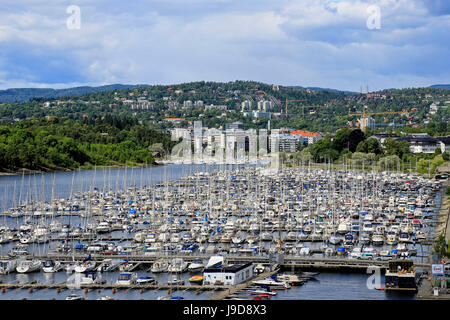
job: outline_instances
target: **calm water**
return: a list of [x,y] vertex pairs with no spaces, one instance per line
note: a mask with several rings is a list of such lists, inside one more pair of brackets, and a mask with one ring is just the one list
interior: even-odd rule
[[[286,290],[278,290],[276,296],[272,296],[270,300],[374,300],[397,299],[415,299],[416,296],[400,295],[377,290],[372,290],[367,288],[366,283],[369,275],[361,274],[350,274],[322,273],[317,276],[315,281],[312,280],[299,287],[292,287]],[[117,300],[137,300],[141,299],[150,300],[156,300],[158,296],[168,296],[167,290],[150,290],[144,291],[141,295],[140,290],[119,290],[113,294],[111,289],[99,290],[93,290],[87,293],[82,290],[63,290],[59,293],[55,290],[46,289],[36,290],[30,293],[28,289],[10,289],[4,293],[0,293],[0,300],[16,300],[25,298],[31,300],[63,300],[72,293],[76,293],[90,300],[95,300],[105,295],[112,297]],[[65,281],[69,275],[64,272],[60,272],[55,274],[44,274],[40,273],[24,274],[13,274],[1,277],[4,282],[26,282],[36,280],[42,283],[61,283]],[[172,291],[172,296],[180,296],[188,300],[204,300],[209,299],[215,292],[204,291],[197,295],[193,290],[178,291]],[[116,282],[119,273],[114,272],[112,273],[103,273],[101,277],[109,282]],[[168,274],[156,275],[157,280],[163,282],[167,281]],[[192,274],[186,273],[180,277],[186,281]],[[144,275],[146,271],[138,271],[138,275]]]
[[[223,167],[208,165],[171,164],[166,166],[149,168],[138,168],[104,169],[31,175],[5,176],[0,177],[0,210],[6,210],[21,203],[32,200],[47,201],[53,198],[68,197],[73,193],[86,191],[93,187],[102,190],[122,190],[131,186],[142,187],[192,174],[196,172],[218,170],[224,169]],[[291,300],[306,299],[325,300],[329,299],[338,300],[343,299],[347,300],[412,299],[416,298],[400,295],[388,294],[382,291],[368,289],[366,282],[369,276],[365,274],[354,274],[322,273],[317,276],[317,281],[308,281],[302,286],[278,291],[278,295],[270,297],[273,299]],[[92,301],[104,295],[108,295],[118,300],[133,300],[144,299],[153,300],[160,296],[169,295],[166,290],[155,291],[149,290],[142,293],[138,290],[119,290],[114,295],[110,289],[100,291],[94,290],[86,293],[82,290],[72,290]],[[65,299],[72,291],[64,289],[58,294],[56,290],[44,289],[35,291],[31,293],[26,289],[12,289],[0,294],[0,300],[17,300],[25,298],[34,300]],[[64,283],[70,275],[64,271],[54,274],[46,274],[41,272],[28,274],[14,274],[0,276],[0,280],[4,283],[36,281],[42,283]],[[215,293],[206,291],[196,295],[194,291],[173,291],[172,296],[181,296],[190,300],[207,299]],[[109,283],[113,283],[118,279],[119,272],[102,273],[102,278]],[[161,283],[167,283],[168,274],[153,275]],[[69,222],[75,226],[79,217],[61,217],[65,223],[69,223],[66,219],[73,219]],[[6,254],[13,244],[0,245],[1,254]],[[194,274],[185,273],[181,277],[188,284],[188,278]],[[140,269],[138,275],[152,275]],[[40,247],[36,245],[32,252],[38,251]],[[7,219],[1,218],[0,223],[6,223]],[[15,223],[20,224],[21,220],[16,219]]]
[[109,190],[124,190],[130,186],[143,187],[148,186],[168,180],[174,180],[184,176],[204,171],[222,170],[228,168],[236,168],[235,165],[224,166],[203,164],[168,164],[170,165],[146,168],[132,168],[85,170],[79,171],[7,176],[0,176],[0,210],[5,210],[23,203],[31,201],[48,201],[52,198],[68,198],[72,193],[85,192],[95,188],[106,191]]

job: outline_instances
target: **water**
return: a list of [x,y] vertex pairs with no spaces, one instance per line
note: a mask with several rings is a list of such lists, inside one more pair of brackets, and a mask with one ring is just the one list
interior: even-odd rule
[[[168,180],[172,180],[201,171],[209,171],[221,169],[218,165],[200,165],[173,164],[161,167],[139,168],[104,169],[31,175],[4,176],[0,177],[0,210],[4,211],[19,204],[32,200],[48,201],[52,198],[67,198],[74,193],[87,191],[91,188],[96,188],[100,190],[123,190],[131,186],[143,187]],[[414,299],[415,296],[394,295],[381,291],[368,289],[366,284],[369,274],[356,274],[322,273],[317,276],[317,281],[308,281],[304,285],[286,290],[279,290],[277,295],[270,298],[274,300],[297,300],[301,299],[330,300],[357,300]],[[161,296],[169,295],[166,290],[147,290],[142,293],[138,290],[119,290],[114,294],[111,289],[98,291],[93,290],[86,293],[82,290],[63,290],[59,293],[54,289],[46,289],[36,290],[31,293],[28,289],[10,289],[0,295],[0,300],[19,300],[25,298],[31,300],[48,300],[52,299],[63,300],[71,293],[76,293],[83,296],[87,299],[94,300],[106,294],[118,300],[154,300]],[[40,283],[64,283],[70,275],[64,271],[54,274],[38,273],[1,275],[0,279],[3,283],[7,283],[36,281]],[[177,291],[170,292],[174,296],[181,296],[188,300],[204,300],[209,298],[216,292],[202,291],[199,295],[193,290]],[[161,283],[167,283],[168,274],[159,274],[153,275],[142,270],[137,270],[138,276],[147,275],[152,275]],[[79,216],[61,216],[61,222],[76,225],[82,220]],[[102,273],[102,278],[109,283],[114,283],[119,276],[119,272]],[[20,225],[24,218],[14,219],[3,217],[1,223]],[[2,254],[6,254],[14,244],[10,243],[0,246]],[[42,250],[42,245],[32,244],[29,252],[38,252]],[[180,276],[188,285],[188,280],[193,274],[185,273]],[[112,235],[119,236],[130,236],[120,231]],[[46,244],[51,247],[57,244]],[[430,248],[425,248],[425,253]]]
[[[52,198],[67,198],[73,193],[90,191],[90,189],[109,190],[124,190],[130,186],[143,187],[152,185],[169,180],[174,180],[184,176],[203,171],[222,170],[224,166],[204,164],[169,164],[169,165],[145,168],[112,168],[66,172],[48,173],[26,175],[0,176],[0,210],[4,211],[27,201],[48,201]],[[229,164],[226,168],[232,168]]]
[[[270,298],[272,300],[384,300],[407,299],[415,299],[415,295],[409,295],[390,293],[384,291],[369,289],[366,284],[369,275],[361,274],[352,274],[322,273],[315,277],[318,280],[310,280],[301,286],[295,287],[285,290],[277,290],[277,295]],[[142,293],[138,289],[131,290],[121,289],[113,293],[111,289],[97,290],[92,290],[87,293],[82,290],[62,290],[59,294],[56,289],[47,289],[35,290],[31,293],[26,289],[9,289],[4,293],[0,293],[0,300],[19,300],[25,298],[31,300],[63,300],[73,292],[90,300],[95,300],[105,295],[112,297],[117,300],[155,300],[160,296],[168,296],[168,290],[147,290]],[[55,274],[44,274],[40,273],[24,274],[13,274],[1,277],[4,282],[26,282],[36,280],[42,283],[61,283],[65,281],[69,275],[63,271]],[[187,300],[206,300],[218,292],[210,291],[203,291],[198,294],[193,290],[172,290],[172,296],[180,296]],[[103,273],[101,277],[109,282],[107,283],[115,282],[118,276],[117,272]],[[157,280],[163,283],[167,281],[168,274],[154,275]],[[187,285],[189,277],[193,274],[186,273],[181,275]],[[146,271],[137,271],[138,275],[144,275]]]

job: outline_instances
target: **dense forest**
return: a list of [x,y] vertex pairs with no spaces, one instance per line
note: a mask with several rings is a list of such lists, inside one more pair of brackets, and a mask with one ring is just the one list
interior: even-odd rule
[[160,153],[170,149],[176,142],[171,141],[169,134],[153,129],[138,123],[137,119],[106,116],[102,119],[88,119],[80,121],[76,121],[65,118],[46,118],[23,120],[13,124],[0,126],[0,169],[13,171],[23,168],[38,170],[51,170],[70,169],[95,165],[146,164],[154,164],[155,160],[152,154],[153,148],[157,146]]

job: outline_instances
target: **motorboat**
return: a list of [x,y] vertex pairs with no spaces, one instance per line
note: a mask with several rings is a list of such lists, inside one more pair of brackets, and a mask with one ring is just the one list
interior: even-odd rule
[[401,232],[398,238],[398,241],[402,243],[410,243],[412,242],[411,237],[409,234],[410,233],[405,232]]
[[339,244],[342,240],[340,235],[335,234],[331,234],[329,238],[329,242],[334,245]]
[[80,281],[82,285],[87,284],[101,284],[106,283],[106,280],[103,280],[101,276],[101,273],[97,272],[86,272],[88,273],[83,273],[81,274]]
[[291,287],[289,283],[282,281],[278,281],[274,279],[270,278],[266,278],[266,279],[252,281],[252,285],[253,284],[258,286],[267,287],[271,289],[288,289]]
[[343,235],[349,232],[348,225],[346,222],[341,222],[338,226],[338,227],[336,231],[338,233]]
[[342,256],[346,255],[346,251],[347,252],[345,247],[341,246],[342,247],[338,247],[336,251],[338,256]]
[[183,260],[184,259],[178,258],[176,258],[172,260],[167,270],[168,272],[175,273],[180,273],[185,272],[188,268],[188,263]]
[[377,246],[382,245],[383,245],[384,241],[383,235],[379,233],[377,233],[372,236],[372,243]]
[[62,266],[61,262],[50,259],[45,261],[44,262],[42,266],[42,271],[46,273],[53,273],[61,271],[63,268],[63,264]]
[[188,269],[189,272],[199,272],[203,271],[203,270],[205,266],[202,260],[198,259],[195,259],[189,264]]
[[144,243],[154,243],[158,240],[157,239],[156,233],[148,233],[145,238],[144,241]]
[[150,269],[151,273],[157,273],[166,272],[169,266],[169,262],[165,259],[161,259],[156,261],[155,261]]
[[263,241],[272,241],[273,239],[273,235],[271,233],[267,232],[262,232],[260,238]]
[[288,241],[296,241],[297,239],[297,233],[293,231],[291,231],[287,233],[286,238],[285,240]]
[[121,272],[119,275],[118,279],[116,282],[116,284],[121,285],[131,285],[136,283],[137,277],[136,273],[128,272]]
[[40,271],[42,264],[42,262],[41,261],[37,259],[32,259],[34,260],[23,260],[19,261],[17,265],[16,270],[19,273],[28,273]]
[[73,293],[71,294],[64,299],[66,300],[85,300],[85,296],[84,298],[83,296]]
[[360,247],[354,247],[350,253],[350,258],[355,259],[361,259],[362,257],[362,248]]
[[204,276],[196,275],[194,276],[193,276],[189,278],[189,282],[196,284],[202,284],[204,278],[202,277]]
[[255,274],[259,274],[263,273],[266,269],[266,268],[263,264],[259,263],[261,264],[257,264],[254,268],[254,272]]
[[116,259],[115,260],[111,259],[106,259],[102,261],[98,267],[96,267],[96,271],[103,272],[108,272],[115,271],[118,267],[119,269],[120,262],[121,264],[120,260]]
[[299,255],[302,256],[309,256],[311,252],[310,248],[308,247],[302,247],[300,250]]
[[0,263],[0,275],[5,275],[13,272],[16,271],[17,264],[17,260],[15,259],[11,259],[13,260],[1,260]]
[[324,251],[325,256],[331,256],[335,255],[335,250],[333,248],[329,247],[327,247]]
[[78,273],[89,272],[94,270],[96,266],[96,262],[92,261],[87,261],[75,265],[74,270],[74,271]]
[[101,221],[95,229],[96,232],[99,233],[107,233],[111,231],[111,227],[109,223],[105,221]]
[[371,237],[369,233],[364,231],[362,232],[361,233],[359,239],[359,243],[364,244],[369,244],[371,239]]
[[157,282],[155,278],[151,276],[141,276],[137,278],[136,281],[137,284],[157,284]]
[[173,275],[171,279],[169,279],[167,283],[171,286],[184,285],[184,280],[183,280],[177,275]]
[[284,282],[289,284],[292,286],[300,286],[304,284],[305,280],[295,274],[290,274],[287,273],[283,274],[277,274],[276,279],[276,280]]
[[244,240],[242,237],[238,236],[233,236],[231,239],[232,243],[235,244],[240,244],[245,241]]

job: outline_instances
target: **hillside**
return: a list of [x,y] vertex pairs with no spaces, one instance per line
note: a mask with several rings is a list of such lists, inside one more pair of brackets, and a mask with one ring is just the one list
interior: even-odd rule
[[29,101],[35,98],[40,98],[51,99],[63,97],[73,97],[93,93],[106,91],[120,89],[129,89],[137,87],[136,85],[130,85],[115,84],[109,85],[95,87],[85,86],[76,87],[63,89],[41,88],[13,88],[4,90],[0,90],[0,103],[7,102],[24,102]]
[[[279,86],[253,81],[212,82],[200,81],[170,85],[138,86],[127,88],[120,85],[114,89],[103,87],[97,87],[102,91],[81,95],[56,98],[35,99],[21,103],[0,103],[0,119],[6,123],[21,119],[49,117],[66,117],[70,119],[98,119],[108,115],[134,118],[139,121],[156,129],[167,129],[175,127],[186,127],[200,119],[205,127],[224,128],[227,123],[240,120],[246,129],[266,128],[270,117],[272,128],[288,127],[299,130],[307,130],[331,133],[342,127],[356,128],[363,108],[370,113],[376,113],[373,117],[377,129],[385,130],[394,123],[396,128],[403,128],[407,130],[422,130],[425,126],[432,133],[444,133],[450,131],[449,125],[450,119],[448,104],[450,93],[449,89],[433,88],[413,88],[384,90],[367,94],[345,92],[321,88],[311,89],[296,87]],[[262,101],[268,102],[270,112],[257,114],[258,105]],[[435,113],[430,113],[430,106],[434,101],[440,105]],[[288,100],[288,114],[286,117],[286,100]]]

